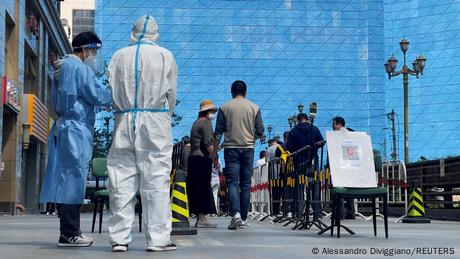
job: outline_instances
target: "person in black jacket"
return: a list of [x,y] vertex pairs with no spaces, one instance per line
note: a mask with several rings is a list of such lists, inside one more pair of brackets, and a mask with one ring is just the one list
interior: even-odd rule
[[[318,163],[318,157],[317,152],[319,147],[324,144],[324,140],[318,128],[309,122],[307,114],[303,113],[299,113],[297,117],[298,123],[289,133],[286,145],[288,151],[292,153],[299,150],[307,146],[313,147],[311,149],[310,159],[309,163],[314,159],[314,166],[317,167]],[[312,187],[312,198],[313,200],[312,205],[314,213],[314,217],[318,218],[322,218],[322,211],[320,199],[320,183],[315,183]]]
[[286,144],[288,150],[292,153],[308,145],[313,147],[314,146],[318,146],[322,144],[324,140],[318,128],[309,122],[307,114],[303,113],[299,113],[297,117],[298,123],[288,134],[288,140]]

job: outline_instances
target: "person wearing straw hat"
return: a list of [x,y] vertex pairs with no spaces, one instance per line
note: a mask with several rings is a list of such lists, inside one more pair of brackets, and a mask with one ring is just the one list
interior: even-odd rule
[[213,145],[213,139],[212,122],[218,109],[211,100],[203,100],[200,104],[198,116],[192,127],[190,136],[191,150],[188,162],[187,189],[188,193],[190,213],[197,215],[195,227],[200,228],[216,228],[217,224],[209,222],[206,216],[208,214],[216,214],[216,209],[211,184],[212,164],[214,152]]

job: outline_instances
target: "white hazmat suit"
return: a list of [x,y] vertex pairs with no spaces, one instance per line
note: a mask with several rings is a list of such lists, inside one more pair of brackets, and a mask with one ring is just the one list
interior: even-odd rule
[[170,196],[169,198],[172,146],[171,114],[175,106],[176,98],[177,66],[172,53],[156,44],[159,36],[158,27],[153,17],[149,16],[141,16],[133,26],[129,46],[118,50],[113,56],[109,65],[109,81],[112,88],[113,102],[115,109],[115,125],[113,142],[108,157],[108,168],[110,199],[110,205],[113,215],[109,222],[109,229],[110,241],[112,245],[118,244],[125,245],[132,241],[131,230],[135,216],[134,207],[138,190],[141,196],[143,209],[143,221],[147,243],[147,247],[156,246],[166,246],[170,243],[171,219]]

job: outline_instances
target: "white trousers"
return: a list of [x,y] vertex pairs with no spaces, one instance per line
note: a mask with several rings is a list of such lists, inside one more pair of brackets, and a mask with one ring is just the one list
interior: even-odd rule
[[[109,178],[110,206],[113,215],[110,219],[108,226],[111,244],[128,244],[132,242],[131,231],[135,216],[134,208],[138,191],[141,196],[143,212],[143,224],[148,247],[153,246],[164,246],[170,242],[171,225],[170,190],[170,182],[172,147],[170,120],[165,114],[158,113],[150,114],[138,114],[136,129],[133,129],[132,124],[131,114],[117,115],[113,141],[108,158],[108,174]],[[138,123],[147,121],[149,123]]]

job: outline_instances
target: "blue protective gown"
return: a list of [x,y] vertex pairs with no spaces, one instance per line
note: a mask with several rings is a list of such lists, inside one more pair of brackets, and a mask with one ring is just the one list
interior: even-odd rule
[[92,69],[86,65],[76,56],[71,54],[66,56],[59,62],[59,66],[56,70],[52,84],[51,95],[51,106],[57,116],[57,120],[50,133],[48,141],[48,160],[45,177],[42,187],[40,197],[40,203],[48,202],[68,204],[81,204],[84,199],[86,187],[86,181],[93,149],[93,136],[95,120],[95,108],[99,105],[106,105],[111,103],[111,92],[98,82]]

